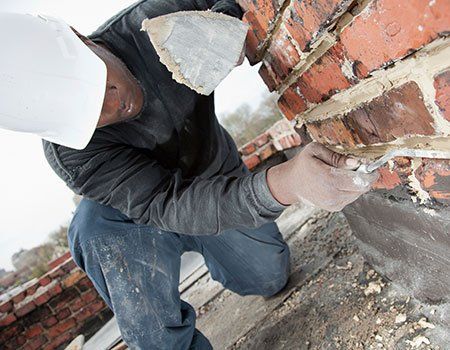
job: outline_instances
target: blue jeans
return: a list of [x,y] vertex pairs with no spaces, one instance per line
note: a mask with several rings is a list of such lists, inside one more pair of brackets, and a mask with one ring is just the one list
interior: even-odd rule
[[131,349],[213,349],[204,335],[195,328],[195,311],[192,306],[181,300],[178,291],[181,255],[187,251],[195,251],[201,253],[213,279],[219,281],[225,287],[241,295],[255,295],[272,296],[285,286],[289,273],[289,249],[282,237],[275,223],[268,223],[257,229],[240,229],[226,231],[217,236],[196,236],[179,234],[160,230],[155,227],[135,224],[119,211],[83,198],[77,209],[68,232],[70,250],[76,262],[87,274],[100,294],[113,311],[117,319],[123,338]]

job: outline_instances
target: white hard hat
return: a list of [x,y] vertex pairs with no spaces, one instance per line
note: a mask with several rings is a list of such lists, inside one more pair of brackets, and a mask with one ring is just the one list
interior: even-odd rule
[[75,149],[84,149],[89,142],[96,128],[100,116],[105,95],[107,72],[105,63],[83,43],[65,22],[48,16],[35,16],[23,14],[0,13],[0,127],[10,130],[35,134],[46,140]]

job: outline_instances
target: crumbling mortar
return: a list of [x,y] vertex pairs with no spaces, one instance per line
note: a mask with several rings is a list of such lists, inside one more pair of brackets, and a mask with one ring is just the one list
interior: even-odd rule
[[[332,21],[326,26],[324,26],[316,33],[308,46],[309,51],[307,53],[302,51],[299,47],[298,43],[293,39],[291,41],[297,50],[302,60],[294,67],[292,71],[277,88],[277,89],[281,95],[288,88],[308,69],[334,45],[338,40],[339,34],[358,17],[373,0],[356,0],[348,6],[344,6],[333,16],[326,21]],[[282,21],[281,21],[276,30],[278,31]],[[334,17],[334,20],[330,20]]]
[[[425,79],[430,79],[438,73],[450,67],[450,62],[447,57],[450,57],[450,39],[438,39],[416,52],[416,54],[404,60],[399,61],[392,66],[373,72],[372,76],[347,89],[336,94],[326,101],[311,108],[301,114],[296,116],[296,118],[309,122],[329,119],[335,117],[341,117],[363,103],[367,103],[380,96],[385,92],[400,86],[409,81],[415,81],[421,88]],[[449,134],[448,126],[449,122],[444,119],[440,114],[438,108],[431,108],[431,113],[437,123],[437,131],[443,134]],[[430,99],[430,94],[434,92],[434,88],[426,87],[425,92],[426,96],[432,101],[434,101],[434,95]]]
[[269,24],[266,38],[260,43],[256,49],[256,61],[262,60],[272,40],[273,35],[277,32],[282,22],[283,15],[286,9],[294,0],[284,0],[279,8],[275,17]]

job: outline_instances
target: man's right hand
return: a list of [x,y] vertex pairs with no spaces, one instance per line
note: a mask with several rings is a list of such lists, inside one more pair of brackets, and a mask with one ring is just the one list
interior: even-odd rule
[[369,191],[372,184],[378,179],[378,173],[367,174],[354,171],[360,165],[360,161],[331,151],[321,144],[313,142],[309,144],[293,158],[283,163],[270,168],[267,172],[267,183],[274,198],[284,205],[289,205],[303,200],[311,203],[320,208],[333,212],[342,210],[347,205],[353,202],[361,195]]

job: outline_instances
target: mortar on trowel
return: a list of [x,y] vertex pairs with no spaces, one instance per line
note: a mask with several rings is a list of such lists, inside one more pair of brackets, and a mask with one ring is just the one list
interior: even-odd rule
[[245,45],[245,41],[249,26],[236,18],[224,14],[208,11],[182,11],[144,20],[142,24],[142,30],[147,32],[154,47],[162,62],[172,74],[173,79],[204,95],[210,95],[220,83],[239,63],[242,57]]

